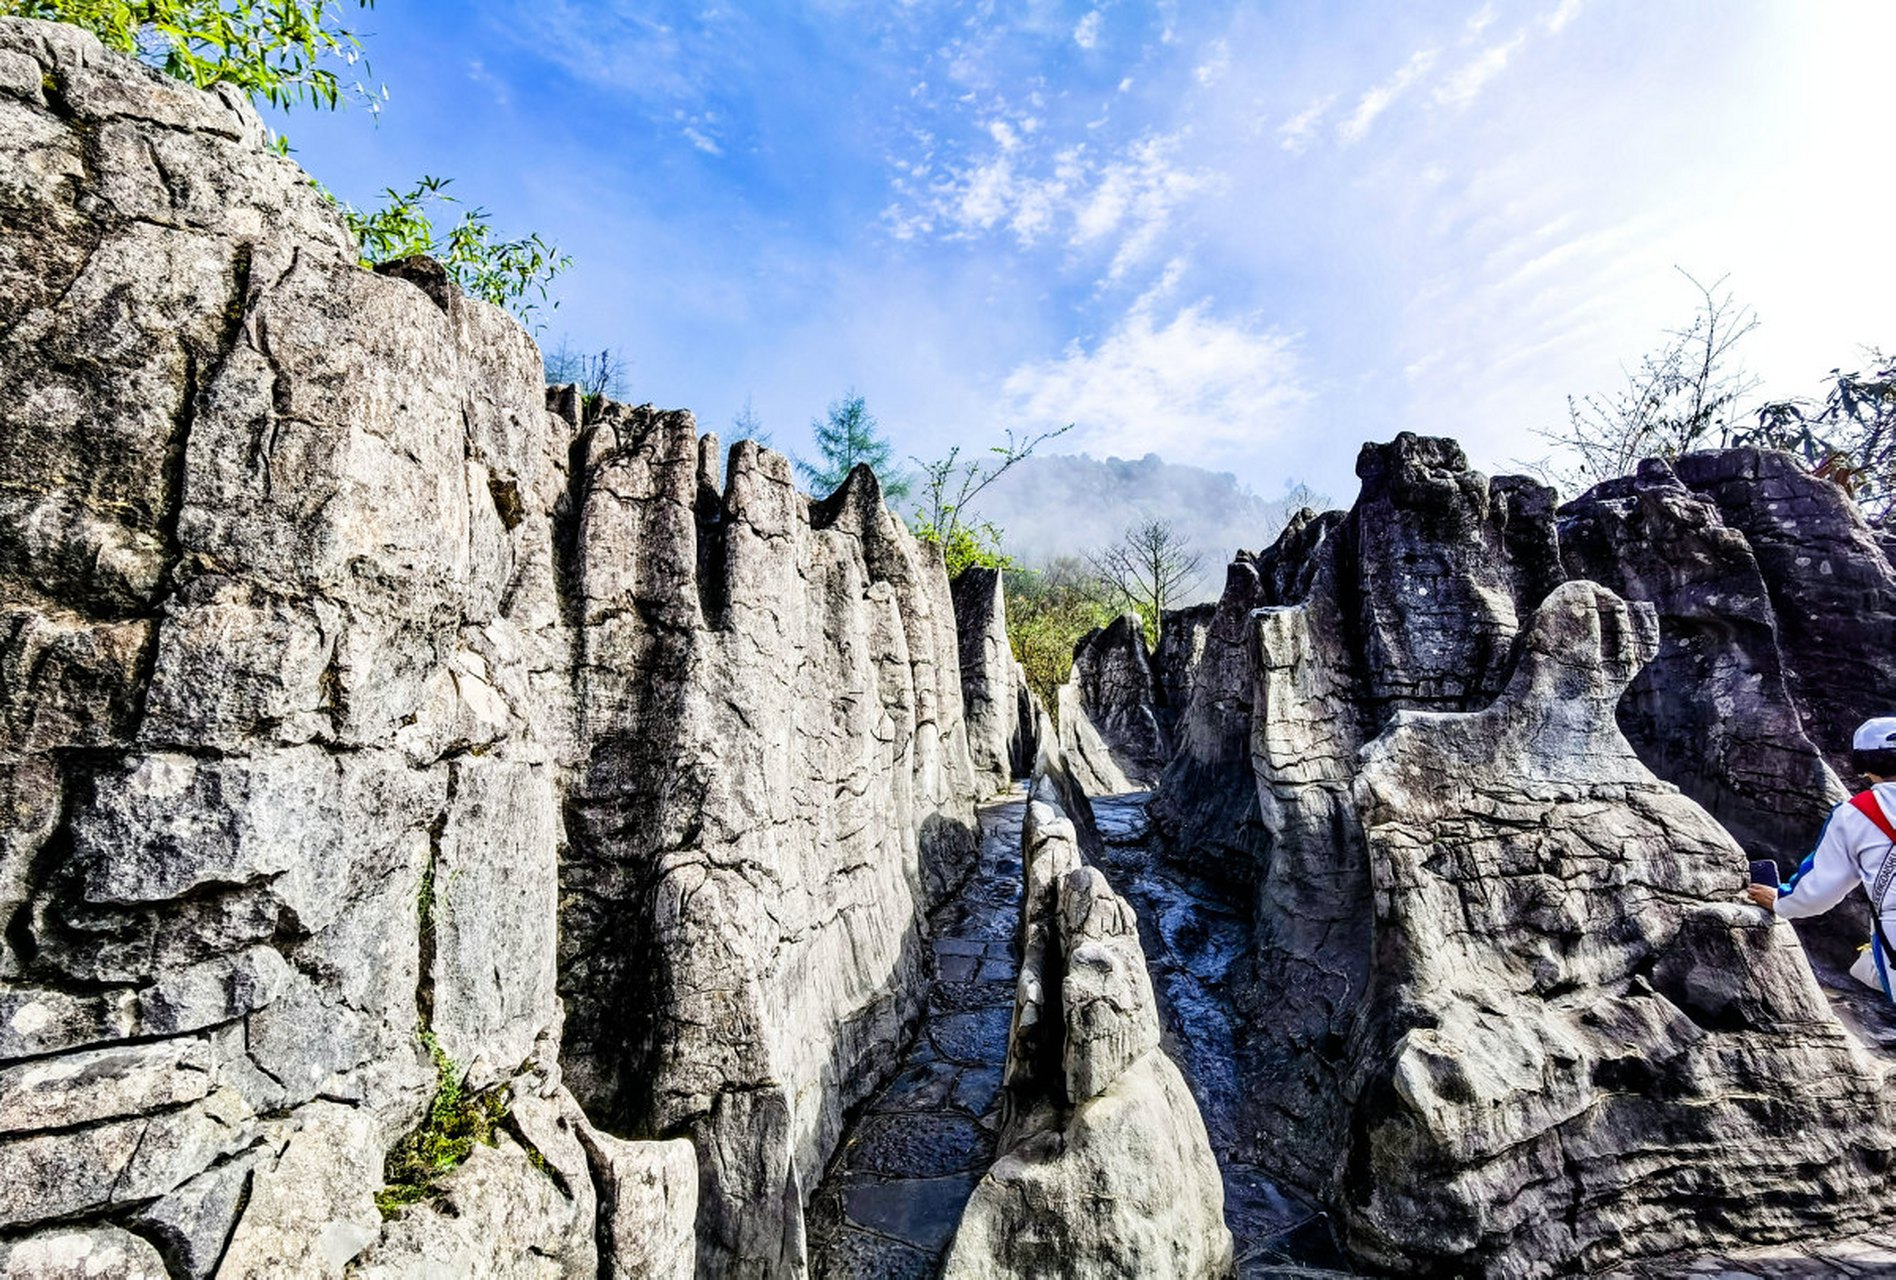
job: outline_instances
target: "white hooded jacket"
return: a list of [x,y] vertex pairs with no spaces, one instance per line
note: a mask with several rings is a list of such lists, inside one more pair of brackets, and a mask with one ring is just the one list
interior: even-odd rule
[[[1889,957],[1885,956],[1881,936],[1896,920],[1896,864],[1890,857],[1896,846],[1874,822],[1848,802],[1835,807],[1814,850],[1805,858],[1786,884],[1781,886],[1774,910],[1780,918],[1797,919],[1819,914],[1834,907],[1860,883],[1871,898],[1873,910],[1884,928],[1872,930],[1878,973],[1887,996],[1891,991]],[[1885,815],[1896,824],[1896,781],[1876,783],[1872,790]]]

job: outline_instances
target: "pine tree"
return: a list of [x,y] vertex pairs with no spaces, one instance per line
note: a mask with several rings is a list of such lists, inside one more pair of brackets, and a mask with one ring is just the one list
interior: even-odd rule
[[814,493],[826,495],[840,486],[854,466],[866,463],[877,476],[885,501],[892,505],[906,497],[910,490],[910,481],[891,466],[893,447],[880,433],[876,418],[867,411],[864,398],[852,389],[844,398],[829,405],[826,418],[811,421],[821,461],[797,460],[797,471]]

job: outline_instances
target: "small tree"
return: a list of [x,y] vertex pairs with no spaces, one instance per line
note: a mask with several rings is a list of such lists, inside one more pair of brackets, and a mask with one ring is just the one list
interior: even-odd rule
[[[361,59],[360,38],[344,21],[351,8],[371,9],[375,0],[79,0],[0,0],[0,14],[65,22],[91,32],[104,43],[200,88],[229,83],[252,99],[285,110],[302,104],[332,110],[352,96],[365,100],[374,114],[388,95],[357,82],[346,88],[334,64],[353,68]],[[364,212],[337,201],[358,244],[361,264],[366,267],[416,254],[438,258],[467,293],[512,310],[525,324],[547,299],[547,285],[571,263],[537,234],[515,239],[496,239],[485,210],[463,207],[461,218],[443,231],[436,228],[430,209],[459,202],[444,192],[450,180],[426,176],[406,193],[388,189],[386,207]],[[288,153],[287,140],[276,138],[277,151]]]
[[[434,223],[435,212],[460,202],[446,191],[452,180],[425,176],[408,191],[385,189],[386,205],[366,213],[343,203],[343,218],[357,238],[361,262],[365,267],[423,253],[440,261],[464,292],[508,309],[527,325],[546,300],[551,281],[571,266],[571,259],[535,234],[512,240],[495,238],[486,210],[463,206],[460,219],[441,232]],[[602,351],[596,359],[603,365],[596,371],[602,395],[612,376],[610,353]]]
[[1280,514],[1273,515],[1265,521],[1263,532],[1268,539],[1276,539],[1299,511],[1305,510],[1322,511],[1331,506],[1331,497],[1317,490],[1304,481],[1296,479],[1286,479],[1284,495]]
[[1738,347],[1759,325],[1754,310],[1736,302],[1723,276],[1708,286],[1680,268],[1679,272],[1700,295],[1696,312],[1688,325],[1668,331],[1666,341],[1625,373],[1625,386],[1614,394],[1569,397],[1569,419],[1566,428],[1536,432],[1572,457],[1570,469],[1546,462],[1533,467],[1562,488],[1580,488],[1629,473],[1646,457],[1672,458],[1691,449],[1731,444],[1743,414],[1740,402],[1758,386],[1758,380],[1744,369]]
[[1166,519],[1152,518],[1128,527],[1118,541],[1089,554],[1088,560],[1097,576],[1107,584],[1118,603],[1136,612],[1144,620],[1148,643],[1156,647],[1160,636],[1164,611],[1201,580],[1201,557]]
[[916,537],[942,547],[951,578],[972,565],[1003,569],[1013,567],[1013,560],[1001,550],[1002,532],[993,522],[972,520],[973,505],[981,493],[1015,465],[1029,457],[1039,445],[1072,429],[1069,425],[1020,440],[1010,428],[1002,445],[989,447],[988,456],[962,460],[960,446],[953,447],[945,457],[932,463],[911,457],[922,473],[921,498],[912,516]]
[[747,394],[743,407],[733,418],[731,436],[733,442],[747,439],[756,441],[760,446],[768,446],[771,442],[771,434],[763,429],[761,418],[754,409],[751,397]]
[[[274,0],[231,3],[227,0],[0,0],[0,14],[64,22],[90,31],[107,46],[138,57],[171,76],[204,88],[224,82],[281,110],[304,104],[334,109],[347,92],[332,63],[353,66],[360,58],[360,37],[343,22],[349,8],[371,9],[374,0],[358,0],[354,6],[327,0]],[[358,83],[354,91],[373,100],[368,90]]]
[[1896,359],[1876,349],[1868,349],[1869,372],[1831,370],[1829,388],[1823,400],[1796,399],[1768,403],[1758,410],[1756,426],[1737,434],[1737,443],[1780,449],[1796,454],[1818,475],[1835,481],[1857,500],[1871,524],[1880,528],[1896,523]]
[[625,362],[608,348],[592,353],[575,350],[564,338],[556,348],[542,354],[546,381],[549,386],[572,384],[577,386],[585,403],[596,404],[605,399],[623,400],[627,393],[628,372]]
[[892,446],[880,433],[878,421],[868,411],[863,397],[851,390],[843,399],[830,403],[825,418],[811,421],[821,461],[796,460],[796,469],[814,493],[830,494],[841,485],[855,465],[868,465],[878,478],[885,500],[892,505],[906,497],[911,487],[907,478],[891,468]]

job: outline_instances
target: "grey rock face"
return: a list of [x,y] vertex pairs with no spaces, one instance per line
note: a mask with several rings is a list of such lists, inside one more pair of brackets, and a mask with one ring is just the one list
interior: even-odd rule
[[[1888,1211],[1876,1179],[1847,1175],[1830,1201],[1798,1182],[1798,1167],[1879,1168],[1891,1137],[1880,1102],[1800,1097],[1795,1120],[1759,1103],[1753,1082],[1777,1071],[1849,1079],[1848,1094],[1881,1076],[1829,1009],[1789,931],[1736,904],[1744,853],[1704,810],[1653,776],[1618,730],[1627,724],[1650,757],[1753,837],[1785,840],[1834,793],[1791,694],[1768,590],[1745,538],[1662,467],[1593,492],[1555,517],[1542,487],[1470,473],[1452,445],[1406,438],[1364,450],[1364,495],[1349,515],[1302,523],[1252,565],[1234,566],[1235,596],[1265,603],[1246,617],[1256,644],[1221,680],[1209,646],[1156,812],[1170,835],[1217,807],[1191,767],[1195,727],[1218,724],[1212,690],[1238,688],[1249,665],[1248,737],[1259,806],[1257,839],[1227,838],[1255,856],[1254,951],[1239,994],[1255,1032],[1238,1065],[1243,1094],[1237,1155],[1330,1198],[1357,1255],[1401,1271],[1452,1267],[1521,1275],[1763,1234],[1794,1235]],[[1568,570],[1603,579],[1645,602],[1631,607],[1592,582],[1549,587]],[[1676,1210],[1685,1185],[1732,1207],[1711,1215]],[[1727,1160],[1721,1145],[1742,1132],[1746,1154]]]
[[1747,536],[1727,525],[1714,504],[1688,490],[1662,460],[1648,460],[1636,476],[1597,487],[1560,510],[1561,552],[1574,573],[1602,584],[1629,600],[1652,602],[1658,612],[1661,642],[1657,656],[1638,673],[1618,708],[1619,725],[1649,767],[1701,804],[1756,857],[1773,856],[1788,869],[1796,865],[1844,791],[1808,736],[1788,688],[1777,615]]
[[917,1016],[925,913],[972,866],[976,778],[969,758],[950,588],[938,553],[917,543],[882,503],[872,472],[860,467],[832,497],[815,503],[795,490],[787,459],[739,441],[720,495],[714,437],[699,440],[689,416],[610,406],[579,440],[574,517],[582,730],[590,750],[569,806],[575,823],[563,869],[562,988],[568,1011],[563,1059],[570,1085],[600,1124],[613,1132],[690,1134],[701,1156],[698,1247],[704,1269],[733,1274],[790,1275],[804,1266],[802,1208],[833,1148],[845,1113],[892,1069],[905,1030]]
[[[576,662],[570,617],[569,426],[546,411],[538,352],[510,317],[460,295],[424,260],[363,272],[336,211],[293,164],[268,152],[261,123],[235,93],[190,91],[60,25],[0,22],[0,642],[0,1161],[9,1273],[229,1275],[596,1273],[602,1226],[618,1274],[677,1273],[696,1212],[697,1161],[686,1145],[618,1141],[596,1181],[579,1136],[587,1123],[558,1081],[557,915],[566,803],[589,749],[574,708],[592,670]],[[421,1119],[436,1076],[417,1029],[430,1031],[467,1090],[507,1090],[512,1111],[497,1147],[479,1146],[432,1200],[384,1221],[374,1202],[389,1147]],[[957,696],[871,719],[866,741],[932,762],[914,775],[966,777]],[[865,581],[886,626],[874,653],[949,670],[953,633],[912,619]],[[817,787],[855,786],[875,762],[834,756],[808,775]],[[866,920],[847,944],[887,957],[893,924]],[[945,619],[946,584],[929,578],[917,599]],[[838,1032],[838,1072],[868,1057]],[[931,884],[953,874],[946,854],[930,863]]]
[[1039,743],[1033,693],[1022,678],[1008,638],[1003,574],[1000,570],[971,566],[953,580],[952,591],[964,711],[970,754],[977,776],[991,794],[1009,789],[1016,777],[1030,775]]
[[1071,775],[1086,795],[1111,795],[1144,789],[1127,775],[1110,745],[1092,721],[1085,705],[1080,686],[1071,679],[1057,689],[1057,748]]
[[[1166,700],[1138,616],[1127,614],[1081,638],[1075,645],[1072,670],[1067,685],[1076,691],[1073,700],[1106,747],[1118,772],[1139,789],[1147,789],[1157,780],[1172,752],[1172,740],[1166,721]],[[1061,693],[1062,708],[1068,704],[1068,697]]]
[[1095,868],[1082,865],[1074,826],[1060,809],[1052,785],[1037,781],[1023,827],[1022,957],[1004,1081],[1003,1153],[973,1190],[941,1272],[951,1280],[1005,1275],[1224,1277],[1232,1268],[1231,1238],[1223,1222],[1223,1189],[1202,1120],[1177,1068],[1159,1047],[1158,1016],[1132,909]]
[[[1599,1268],[1629,1254],[1700,1245],[1734,1230],[1796,1234],[1886,1211],[1893,1196],[1881,1174],[1894,1142],[1878,1068],[1830,1012],[1789,929],[1735,900],[1742,852],[1700,807],[1650,775],[1618,731],[1613,712],[1622,690],[1659,645],[1655,615],[1587,582],[1558,589],[1536,614],[1508,689],[1483,712],[1402,714],[1366,751],[1353,791],[1368,848],[1378,964],[1352,1044],[1348,1091],[1354,1115],[1340,1191],[1352,1243],[1363,1255],[1403,1269],[1469,1265],[1498,1274],[1548,1274],[1565,1265]],[[1823,1090],[1785,1091],[1769,1081],[1824,1079]],[[1831,1172],[1820,1187],[1807,1174],[1816,1166]]]
[[1198,669],[1206,653],[1210,629],[1216,616],[1217,602],[1207,601],[1181,609],[1165,611],[1158,643],[1151,655],[1151,663],[1159,693],[1157,708],[1159,721],[1175,745],[1178,723],[1189,700]]
[[1896,640],[1896,573],[1882,545],[1838,485],[1807,474],[1790,455],[1750,448],[1687,454],[1674,465],[1680,481],[1716,506],[1726,525],[1744,535],[1755,556],[1778,622],[1780,644],[1788,664],[1786,675],[1807,736],[1840,775],[1847,776],[1849,736],[1862,719],[1896,706],[1896,672],[1886,657]]
[[[1228,567],[1224,589],[1205,626],[1171,631],[1160,640],[1168,682],[1176,687],[1175,749],[1149,810],[1172,856],[1198,872],[1247,893],[1253,880],[1262,836],[1250,758],[1253,689],[1256,681],[1250,612],[1270,601],[1253,557],[1241,551]],[[1187,665],[1167,645],[1176,634],[1189,634],[1195,657]]]

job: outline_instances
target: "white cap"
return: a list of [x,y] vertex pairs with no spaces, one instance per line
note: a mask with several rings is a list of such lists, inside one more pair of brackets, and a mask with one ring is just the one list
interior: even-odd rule
[[1896,716],[1882,716],[1865,721],[1855,732],[1852,743],[1852,750],[1867,751],[1886,749],[1896,749]]

